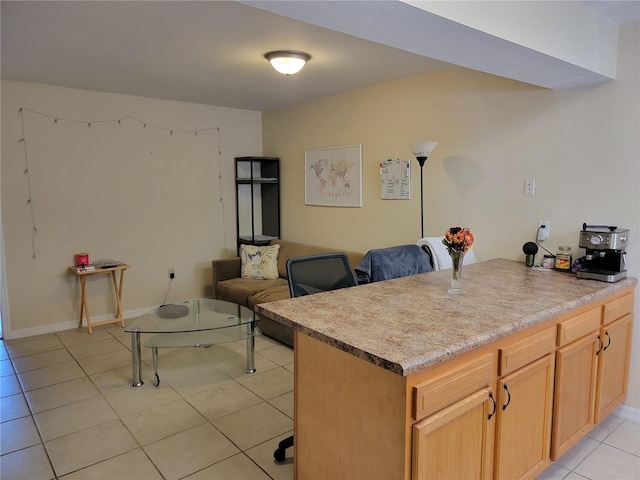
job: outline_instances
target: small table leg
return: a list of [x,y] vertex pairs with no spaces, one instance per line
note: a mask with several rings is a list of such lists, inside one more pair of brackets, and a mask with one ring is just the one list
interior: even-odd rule
[[124,322],[122,310],[122,305],[121,300],[122,296],[123,284],[124,270],[120,270],[119,284],[116,280],[116,272],[112,271],[111,273],[114,289],[116,301],[116,311],[115,320],[119,321],[121,326],[124,327]]
[[132,372],[133,378],[131,386],[136,387],[142,386],[144,382],[142,381],[141,374],[141,354],[140,333],[139,329],[134,329],[131,331],[132,351]]
[[92,333],[92,328],[86,300],[86,278],[83,276],[80,277],[81,291],[81,306],[79,320],[79,328],[82,328],[83,316],[85,316],[87,320],[87,327],[90,334]]
[[255,364],[255,338],[254,334],[255,330],[255,323],[251,322],[249,326],[251,335],[247,339],[247,366],[245,372],[248,373],[256,373]]

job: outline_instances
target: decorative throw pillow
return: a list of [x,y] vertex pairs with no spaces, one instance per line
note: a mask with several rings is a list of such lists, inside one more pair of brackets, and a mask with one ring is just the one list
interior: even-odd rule
[[242,278],[268,279],[278,279],[278,267],[277,263],[280,244],[261,247],[243,244],[240,248],[241,268],[241,274]]

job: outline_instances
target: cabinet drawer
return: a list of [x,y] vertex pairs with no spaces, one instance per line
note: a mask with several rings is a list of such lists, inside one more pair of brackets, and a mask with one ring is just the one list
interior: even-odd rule
[[555,326],[549,328],[499,350],[499,376],[504,376],[514,371],[519,368],[532,362],[555,350],[556,336]]
[[413,416],[416,421],[426,417],[448,406],[485,387],[490,385],[492,376],[493,354],[488,354],[475,360],[466,363],[413,387]]
[[627,314],[632,312],[633,308],[634,296],[632,292],[631,294],[626,295],[604,305],[603,320],[603,324],[607,324]]
[[557,345],[561,347],[581,338],[590,333],[599,329],[601,320],[601,308],[597,307],[577,316],[562,322],[558,323],[558,330]]

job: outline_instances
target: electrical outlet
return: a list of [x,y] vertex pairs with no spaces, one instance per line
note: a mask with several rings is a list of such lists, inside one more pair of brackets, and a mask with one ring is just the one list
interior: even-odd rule
[[526,196],[534,196],[535,194],[535,179],[525,179],[524,186],[524,190],[523,194]]
[[543,221],[538,221],[537,241],[542,241],[546,240],[549,236],[550,228],[550,222],[548,221]]
[[170,279],[174,279],[175,277],[175,268],[172,267],[168,269],[168,274]]

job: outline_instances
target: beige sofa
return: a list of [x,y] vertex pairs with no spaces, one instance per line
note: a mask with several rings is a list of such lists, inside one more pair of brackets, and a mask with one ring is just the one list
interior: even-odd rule
[[[241,278],[241,262],[239,257],[212,260],[212,287],[213,298],[233,302],[254,309],[255,305],[283,299],[290,298],[286,269],[286,261],[291,258],[323,253],[342,252],[346,253],[353,268],[358,265],[365,254],[360,253],[328,248],[292,242],[278,239],[270,242],[272,244],[279,244],[278,265],[279,278],[272,280]],[[264,334],[291,346],[293,345],[293,333],[291,329],[269,319],[261,318],[258,325]]]

